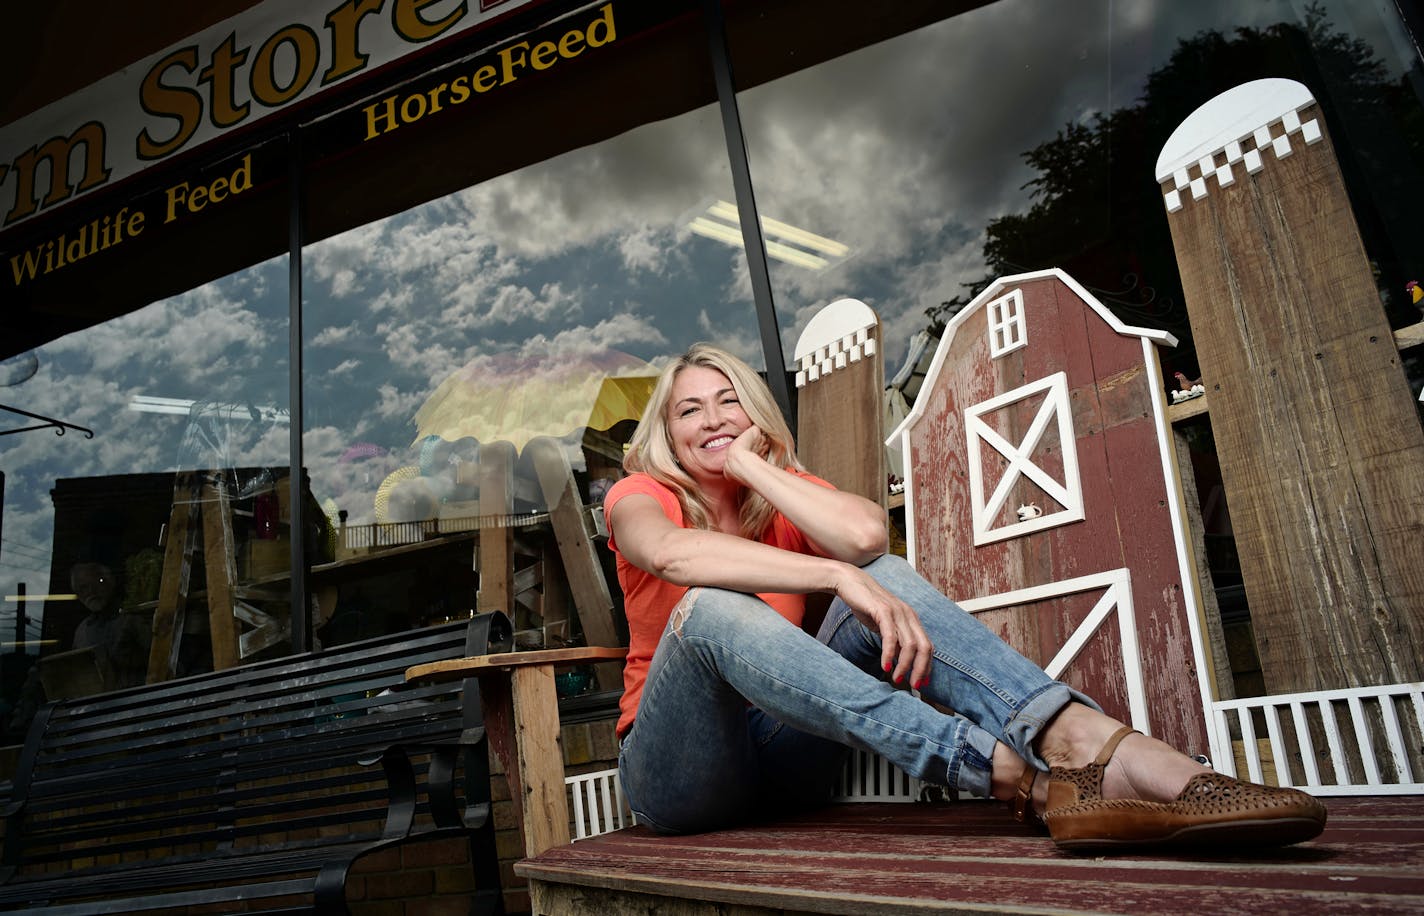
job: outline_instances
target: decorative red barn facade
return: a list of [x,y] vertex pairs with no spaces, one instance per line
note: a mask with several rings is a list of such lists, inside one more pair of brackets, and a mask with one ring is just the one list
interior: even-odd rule
[[953,319],[943,336],[913,410],[888,440],[905,453],[909,558],[921,573],[1055,676],[1089,693],[1112,714],[1190,753],[1230,754],[1213,746],[1204,711],[1210,702],[1202,613],[1165,409],[1166,405],[1156,347],[1177,343],[1169,333],[1126,326],[1072,278],[1059,269],[998,279]]

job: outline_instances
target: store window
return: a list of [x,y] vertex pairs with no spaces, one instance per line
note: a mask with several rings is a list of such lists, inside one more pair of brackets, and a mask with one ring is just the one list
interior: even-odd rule
[[[1340,0],[1308,4],[1211,2],[1146,8],[1095,0],[1001,0],[959,13],[949,4],[897,4],[907,30],[859,49],[848,33],[893,32],[892,14],[849,3],[821,4],[804,29],[762,8],[731,13],[733,64],[744,79],[739,101],[761,214],[838,242],[845,251],[814,265],[770,256],[772,282],[788,359],[801,318],[833,298],[852,295],[874,305],[886,327],[887,369],[893,375],[917,330],[935,330],[997,276],[1051,267],[1066,269],[1129,323],[1172,331],[1183,343],[1165,354],[1166,368],[1197,377],[1194,349],[1160,191],[1152,174],[1157,156],[1171,131],[1201,103],[1236,84],[1271,75],[1306,82],[1325,108],[1391,325],[1398,328],[1420,318],[1406,284],[1424,270],[1416,253],[1424,248],[1410,205],[1421,189],[1420,80],[1417,54],[1394,11]],[[1416,394],[1424,372],[1411,366]]]
[[[5,734],[15,737],[38,701],[110,690],[144,682],[153,663],[161,667],[156,680],[213,668],[209,610],[219,600],[241,602],[273,622],[268,634],[284,633],[287,616],[289,413],[287,259],[283,255],[96,326],[63,337],[0,363],[0,402],[35,416],[1,412],[0,463],[4,471],[0,574],[5,590],[3,624],[6,643],[21,643],[24,651],[5,653]],[[155,635],[173,648],[171,655],[150,657]],[[249,656],[286,642],[274,637],[263,647],[248,639]]]
[[596,507],[619,472],[623,450],[661,364],[696,340],[718,340],[760,368],[764,362],[741,248],[698,232],[694,223],[710,204],[733,197],[718,111],[705,106],[523,168],[310,246],[305,251],[305,457],[316,497],[337,533],[334,562],[313,570],[313,589],[330,591],[335,605],[317,632],[323,645],[498,607],[514,616],[521,646],[556,645],[587,637],[611,619],[621,641],[616,589]]

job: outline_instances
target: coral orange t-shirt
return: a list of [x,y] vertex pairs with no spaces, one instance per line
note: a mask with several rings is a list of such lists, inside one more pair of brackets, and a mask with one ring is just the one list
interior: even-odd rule
[[[675,493],[646,474],[638,473],[618,481],[605,497],[604,510],[610,533],[609,546],[615,553],[618,579],[624,594],[625,612],[629,624],[630,643],[624,671],[624,691],[621,700],[617,734],[621,739],[632,726],[645,683],[650,663],[672,611],[688,589],[658,578],[627,561],[618,549],[611,521],[611,511],[618,501],[630,495],[641,494],[652,496],[675,526],[689,528]],[[790,552],[812,554],[817,553],[802,532],[777,512],[761,542]],[[805,596],[800,594],[761,593],[756,595],[796,626],[800,626],[805,610]],[[829,488],[833,485],[807,472],[790,471],[798,476]]]

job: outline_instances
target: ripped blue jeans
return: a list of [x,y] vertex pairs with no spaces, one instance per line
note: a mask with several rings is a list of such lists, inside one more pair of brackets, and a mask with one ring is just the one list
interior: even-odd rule
[[881,643],[878,634],[861,624],[842,600],[833,601],[817,638],[808,635],[752,595],[712,588],[692,588],[675,608],[652,661],[635,723],[622,742],[619,763],[624,790],[639,821],[662,833],[702,832],[829,800],[849,746],[872,750],[913,776],[987,798],[993,747],[1000,740],[1041,770],[1048,768],[1031,746],[1040,728],[1071,700],[1098,708],[1088,697],[1051,678],[929,584],[900,557],[883,556],[863,569],[917,611],[934,648],[934,663],[922,697],[955,712],[949,715],[890,683],[880,666]]

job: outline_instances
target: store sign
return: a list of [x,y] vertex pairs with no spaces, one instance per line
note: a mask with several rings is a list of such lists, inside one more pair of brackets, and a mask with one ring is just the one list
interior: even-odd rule
[[[176,154],[192,150],[300,102],[309,101],[329,88],[538,0],[348,0],[315,5],[268,0],[0,129],[0,229],[6,229],[108,184],[130,177]],[[492,76],[481,69],[459,86],[450,86],[444,104],[517,78],[521,73],[548,67],[596,39],[586,36],[548,51],[539,46],[499,62]],[[108,228],[96,227],[85,245],[103,244],[140,230],[115,213]],[[392,124],[416,115],[418,104],[401,102],[391,113]],[[442,103],[431,97],[427,109]]]
[[237,197],[253,187],[253,155],[249,152],[214,176],[195,176],[169,184],[156,201],[136,200],[95,217],[81,225],[67,227],[60,234],[5,257],[9,268],[8,276],[16,289],[142,235],[154,224],[166,226]]
[[362,140],[370,140],[435,113],[464,104],[471,99],[515,82],[522,77],[549,70],[564,62],[615,42],[617,35],[613,6],[610,1],[592,12],[591,17],[571,17],[556,34],[515,41],[477,59],[461,73],[416,90],[390,94],[362,108],[366,127]]
[[[250,198],[252,189],[280,180],[287,169],[270,151],[255,155],[250,150],[199,170],[174,170],[173,176],[153,189],[114,200],[101,210],[88,207],[82,216],[41,235],[33,235],[0,256],[4,266],[0,289],[20,290],[72,273],[75,266],[101,253],[110,252],[130,241],[189,230],[193,218],[229,211],[233,202]],[[352,146],[377,139],[440,112],[451,112],[478,97],[612,45],[619,39],[613,4],[610,0],[503,43],[475,56],[426,75],[362,105],[351,108],[335,120]]]

